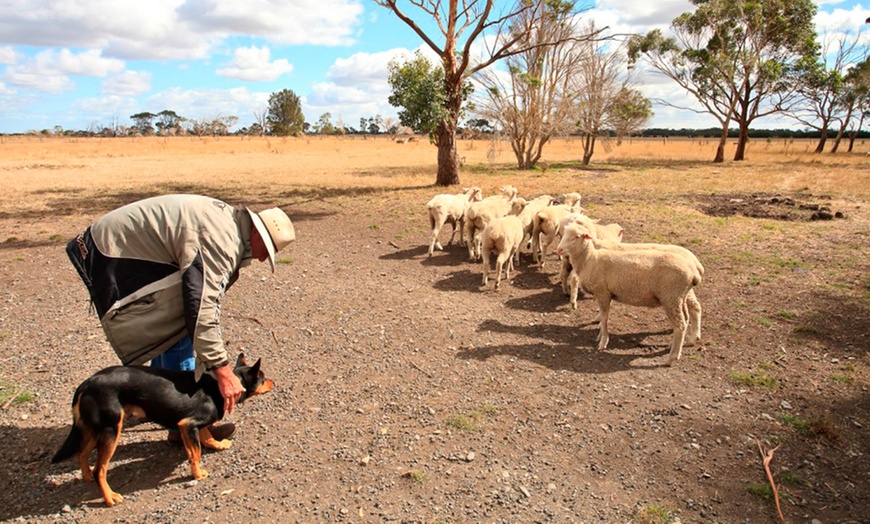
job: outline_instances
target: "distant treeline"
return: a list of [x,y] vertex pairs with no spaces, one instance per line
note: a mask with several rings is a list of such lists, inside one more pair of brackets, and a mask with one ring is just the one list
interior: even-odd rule
[[[648,137],[679,137],[702,138],[714,138],[718,139],[721,135],[721,128],[693,129],[647,128],[639,136]],[[806,139],[817,139],[821,138],[821,132],[817,130],[763,129],[749,129],[749,138],[783,138]],[[856,138],[870,138],[870,131],[861,131],[857,133]],[[739,130],[730,128],[728,137],[737,138]],[[837,135],[837,130],[828,130],[828,137],[832,139]]]

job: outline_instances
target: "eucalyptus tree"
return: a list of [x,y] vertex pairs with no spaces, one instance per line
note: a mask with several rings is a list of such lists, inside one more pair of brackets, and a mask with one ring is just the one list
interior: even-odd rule
[[630,40],[630,55],[634,61],[643,58],[656,70],[672,79],[698,101],[701,109],[680,106],[665,100],[661,103],[710,114],[719,121],[722,131],[714,162],[723,162],[729,125],[733,121],[739,128],[738,143],[733,160],[744,160],[749,128],[756,119],[789,110],[796,97],[794,74],[807,60],[816,55],[818,49],[813,21],[817,9],[813,0],[691,0],[696,9],[681,15],[673,20],[670,28],[674,36],[665,37],[659,29]]

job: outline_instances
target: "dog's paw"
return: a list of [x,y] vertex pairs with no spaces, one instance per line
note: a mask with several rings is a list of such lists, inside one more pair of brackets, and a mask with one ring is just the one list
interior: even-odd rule
[[196,472],[192,476],[197,480],[201,480],[207,478],[209,474],[207,470],[200,468],[198,468]]
[[210,439],[202,442],[203,446],[210,449],[217,450],[226,450],[231,448],[232,444],[232,440],[228,439],[223,440],[219,441],[218,440]]
[[121,494],[114,492],[109,492],[107,497],[105,497],[105,502],[107,507],[111,507],[123,501],[123,498]]

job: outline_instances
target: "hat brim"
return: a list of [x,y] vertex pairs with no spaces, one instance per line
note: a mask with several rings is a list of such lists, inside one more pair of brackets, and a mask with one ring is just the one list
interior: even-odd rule
[[265,224],[259,215],[246,207],[245,210],[248,212],[253,224],[263,241],[268,253],[268,256],[273,273],[275,270],[275,254],[276,252],[273,240]]

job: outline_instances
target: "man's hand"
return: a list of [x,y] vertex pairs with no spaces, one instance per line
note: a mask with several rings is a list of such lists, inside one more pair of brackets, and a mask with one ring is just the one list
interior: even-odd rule
[[224,409],[226,414],[232,414],[236,404],[245,390],[237,376],[233,372],[230,364],[215,369],[214,372],[217,378],[219,389],[225,401]]

